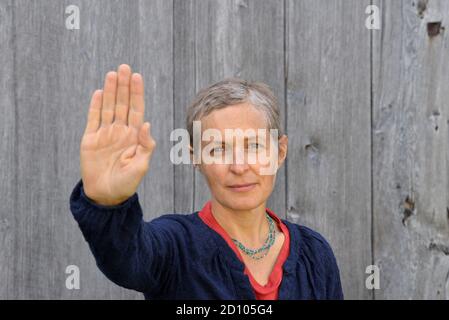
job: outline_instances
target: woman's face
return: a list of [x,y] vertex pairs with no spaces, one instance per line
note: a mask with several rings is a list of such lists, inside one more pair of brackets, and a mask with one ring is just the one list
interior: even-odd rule
[[[249,103],[242,103],[213,111],[201,119],[202,134],[206,129],[217,129],[221,134],[222,140],[209,145],[213,139],[202,142],[202,150],[207,151],[205,154],[224,161],[217,163],[205,164],[203,158],[198,167],[206,179],[213,198],[223,206],[235,210],[251,210],[265,204],[274,187],[277,168],[281,166],[285,159],[287,152],[287,144],[288,140],[285,135],[279,139],[277,152],[270,152],[270,146],[274,147],[276,143],[271,139],[264,114]],[[225,134],[225,129],[240,129],[244,132],[252,132],[258,135],[258,128],[267,130],[266,138],[262,140],[256,140],[257,138],[244,135],[243,143],[237,143],[237,138]],[[270,165],[256,156],[262,152],[267,155],[272,163],[276,163],[276,169],[269,174],[265,171]],[[232,160],[225,163],[225,150],[232,154]],[[205,149],[208,144],[210,152]],[[253,155],[252,161],[248,156]]]

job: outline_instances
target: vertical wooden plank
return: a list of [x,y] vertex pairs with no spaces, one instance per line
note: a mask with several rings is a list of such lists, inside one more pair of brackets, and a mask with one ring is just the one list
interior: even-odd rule
[[[266,83],[271,87],[278,98],[282,116],[285,118],[284,87],[284,36],[283,23],[284,15],[282,3],[276,0],[261,1],[229,0],[231,1],[195,1],[195,17],[193,18],[196,23],[195,50],[195,57],[196,91],[210,85],[227,77],[235,76],[251,81],[260,81]],[[286,217],[285,194],[285,165],[277,173],[276,185],[267,205],[282,217]],[[200,173],[195,172],[195,200],[194,205],[196,210],[201,209],[204,203],[211,197],[205,180]]]
[[[152,133],[157,145],[152,157],[149,171],[142,186],[141,200],[147,221],[162,214],[174,212],[174,166],[170,160],[170,150],[172,146],[170,139],[170,134],[174,127],[173,56],[173,1],[160,0],[154,1],[139,0],[138,12],[130,20],[138,16],[140,21],[138,37],[131,40],[139,44],[139,52],[140,68],[145,80],[146,108],[146,117],[152,124]],[[124,0],[125,6],[129,3]]]
[[0,193],[2,196],[2,205],[0,208],[0,281],[0,299],[10,299],[12,289],[14,285],[13,270],[14,253],[12,244],[14,240],[14,235],[16,200],[15,194],[16,176],[16,144],[15,85],[16,85],[14,73],[14,49],[15,39],[12,1],[1,1],[0,6],[0,103],[2,107],[2,115],[0,118],[0,175],[1,179],[0,188]]
[[[380,269],[380,290],[376,290],[376,299],[449,299],[449,147],[449,110],[447,102],[449,98],[449,40],[447,30],[449,19],[449,4],[445,1],[407,1],[375,1],[382,11],[382,30],[373,32],[373,107],[373,127],[374,151],[373,158],[374,194],[374,251],[375,263]],[[446,31],[439,29],[439,21]]]
[[[174,0],[174,12],[173,16],[174,28],[174,79],[174,118],[174,128],[186,128],[186,111],[189,104],[193,99],[196,92],[195,82],[196,78],[195,71],[195,43],[196,25],[195,0]],[[180,213],[189,213],[195,210],[193,204],[195,190],[193,164],[181,164],[174,166],[174,200],[175,212]]]
[[322,234],[331,244],[339,264],[345,299],[371,299],[371,294],[365,287],[365,267],[371,264],[371,220],[370,81],[370,32],[365,27],[365,9],[370,1],[302,1],[288,0],[286,12],[287,26],[287,98],[289,145],[287,185],[288,199],[288,217],[291,221],[308,226]]
[[[138,2],[128,3],[122,1],[85,1],[61,4],[52,3],[45,21],[58,21],[57,28],[62,28],[60,39],[60,60],[57,65],[61,76],[58,87],[61,93],[49,102],[50,107],[58,110],[58,137],[55,143],[58,148],[56,159],[58,175],[62,185],[57,199],[61,199],[62,203],[58,205],[59,215],[63,217],[63,222],[58,223],[56,240],[67,248],[56,250],[57,262],[62,268],[72,263],[80,268],[81,282],[81,290],[63,290],[62,297],[66,298],[101,299],[143,299],[139,293],[121,288],[112,283],[100,272],[90,251],[68,209],[68,197],[80,176],[79,165],[79,147],[87,116],[87,110],[91,95],[95,89],[102,88],[105,74],[110,70],[115,70],[120,63],[129,63],[133,69],[140,69],[140,48],[138,38],[140,27]],[[80,30],[65,30],[65,21],[58,17],[67,17],[64,13],[65,7],[70,4],[76,4],[80,10]],[[65,101],[64,105],[58,105],[57,99]],[[51,59],[44,59],[46,63],[51,63]],[[56,54],[51,51],[48,55]],[[45,38],[49,35],[41,34]]]
[[58,133],[57,128],[60,104],[62,105],[59,82],[61,78],[58,65],[61,61],[60,43],[63,26],[57,27],[57,23],[45,23],[46,18],[51,21],[52,14],[59,16],[62,11],[55,11],[60,7],[54,6],[56,2],[38,2],[15,1],[16,57],[17,97],[17,143],[18,147],[17,170],[17,204],[14,249],[14,278],[13,297],[17,299],[35,299],[62,294],[64,269],[59,265],[55,255],[59,244],[56,240],[57,228],[62,227],[61,220],[56,221],[61,215],[57,212],[56,207],[61,195],[57,190],[61,184],[57,170],[57,161]]
[[[105,73],[123,63],[128,63],[135,70],[143,74],[146,85],[147,118],[153,123],[153,134],[158,140],[158,150],[153,158],[152,169],[138,190],[146,220],[173,210],[173,178],[173,169],[169,159],[169,133],[173,127],[172,86],[172,4],[166,1],[138,2],[116,1],[77,1],[81,15],[80,30],[66,30],[65,25],[65,3],[55,0],[39,2],[15,1],[16,6],[18,99],[18,199],[16,237],[14,248],[14,289],[12,296],[16,298],[65,298],[102,299],[117,298],[142,299],[142,294],[118,287],[101,274],[68,208],[68,197],[80,175],[79,168],[79,146],[85,124],[90,96],[95,89],[102,86]],[[81,273],[81,290],[67,290],[65,286],[65,267],[70,264],[78,265]]]
[[[118,7],[108,15],[106,2],[96,2],[96,6],[90,7],[88,2],[78,4],[81,11],[81,30],[69,30],[65,28],[65,4],[59,1],[44,1],[40,2],[16,1],[17,61],[18,95],[18,206],[17,210],[18,224],[15,231],[17,236],[14,249],[16,259],[14,264],[15,276],[14,297],[25,299],[69,298],[103,298],[118,297],[123,290],[112,284],[100,273],[69,211],[67,198],[79,176],[79,142],[84,126],[89,96],[98,83],[91,80],[96,76],[99,81],[103,75],[99,72],[104,65],[97,61],[107,61],[108,57],[122,55],[118,50],[112,51],[110,42],[98,56],[88,48],[97,41],[99,46],[107,38],[110,25],[99,32],[92,29],[102,21],[109,20]],[[65,269],[70,263],[80,267],[81,290],[66,290],[65,285]],[[130,27],[117,17],[116,24],[129,32]],[[115,46],[121,50],[124,44],[116,41]],[[120,37],[119,31],[114,31],[114,37]],[[91,19],[98,15],[98,20]]]

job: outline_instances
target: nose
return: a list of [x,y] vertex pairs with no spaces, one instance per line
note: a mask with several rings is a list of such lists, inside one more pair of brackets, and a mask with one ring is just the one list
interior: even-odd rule
[[249,166],[247,162],[247,159],[245,159],[245,151],[240,148],[236,148],[233,159],[232,164],[230,164],[230,171],[234,173],[240,175],[246,172],[249,168]]
[[230,165],[230,171],[234,173],[235,174],[240,175],[246,172],[249,168],[248,164],[246,163],[240,164],[236,164],[234,163]]

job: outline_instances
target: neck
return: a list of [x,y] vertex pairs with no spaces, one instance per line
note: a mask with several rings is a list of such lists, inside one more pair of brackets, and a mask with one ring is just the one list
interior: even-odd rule
[[224,206],[214,199],[211,199],[211,208],[213,216],[224,230],[228,233],[230,237],[241,242],[246,246],[256,248],[261,246],[265,241],[269,231],[269,224],[266,218],[266,202],[257,207],[249,210],[235,210]]

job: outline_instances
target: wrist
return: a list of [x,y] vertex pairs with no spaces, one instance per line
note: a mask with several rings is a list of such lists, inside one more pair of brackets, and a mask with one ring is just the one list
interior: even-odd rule
[[125,202],[129,197],[114,198],[102,197],[94,196],[90,195],[84,188],[84,193],[88,200],[97,205],[104,206],[116,206],[121,204]]

